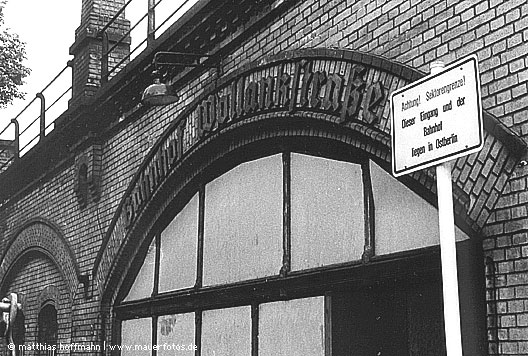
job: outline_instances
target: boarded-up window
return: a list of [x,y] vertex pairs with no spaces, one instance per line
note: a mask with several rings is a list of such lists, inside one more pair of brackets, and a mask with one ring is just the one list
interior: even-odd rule
[[159,356],[170,356],[174,355],[189,356],[194,356],[195,338],[195,313],[182,314],[161,316],[158,318],[157,339],[157,344],[159,347],[157,354]]
[[[439,244],[438,213],[437,209],[371,161],[370,167],[375,211],[375,250],[378,255],[432,246]],[[469,237],[456,227],[455,234],[458,242]]]
[[148,251],[142,266],[127,296],[123,301],[130,301],[149,297],[153,294],[154,278],[156,250],[155,238],[149,247]]
[[299,154],[292,154],[291,161],[291,208],[292,270],[299,270],[355,260],[360,259],[364,248],[364,210],[362,172],[361,165]]
[[234,282],[279,274],[282,263],[282,165],[281,155],[275,155],[241,164],[205,186],[204,285],[211,285]]
[[144,318],[140,319],[126,320],[122,322],[121,339],[121,345],[123,345],[121,353],[122,356],[136,356],[151,355],[152,345],[152,318]]
[[251,309],[248,305],[241,307],[204,311],[202,317],[202,328],[201,351],[201,355],[215,355],[246,356],[251,355],[251,327],[252,323],[251,318]]
[[325,347],[324,308],[324,297],[309,298],[263,304],[259,305],[259,356],[324,356]]
[[196,279],[196,261],[198,234],[198,195],[196,194],[165,229],[161,235],[161,244],[159,286],[159,292],[162,292],[191,287],[194,286]]

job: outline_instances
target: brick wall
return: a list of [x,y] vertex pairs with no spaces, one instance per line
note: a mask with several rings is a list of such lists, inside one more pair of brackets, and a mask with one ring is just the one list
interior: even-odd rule
[[[528,51],[528,5],[525,0],[493,1],[412,0],[370,1],[307,0],[297,2],[225,58],[223,72],[227,73],[264,56],[291,49],[325,47],[354,49],[384,56],[426,72],[431,60],[441,59],[448,63],[467,54],[477,54],[480,64],[484,107],[515,132],[525,137],[528,133],[527,85],[528,63],[525,55]],[[119,129],[102,140],[101,199],[80,209],[74,192],[75,170],[73,158],[60,170],[18,196],[4,208],[1,215],[6,216],[4,238],[13,238],[13,232],[31,217],[44,217],[56,223],[73,249],[82,273],[90,273],[96,255],[118,204],[132,177],[150,148],[169,123],[184,109],[212,78],[207,73],[186,84],[180,91],[182,99],[174,106],[150,109],[143,117],[129,123],[122,123]],[[528,353],[528,256],[527,167],[510,167],[513,173],[510,179],[496,185],[497,204],[489,206],[489,219],[483,233],[488,265],[488,294],[490,354],[522,355]],[[71,342],[97,341],[100,330],[97,294],[87,299],[79,286],[73,302]],[[42,279],[57,275],[50,268],[41,268]],[[485,166],[486,158],[477,156],[467,159]],[[463,177],[463,163],[456,163]],[[83,1],[83,7],[91,6],[92,1]],[[489,155],[500,154],[490,148]],[[27,289],[28,296],[38,291]],[[481,171],[481,176],[492,173]],[[28,284],[16,282],[20,286]]]

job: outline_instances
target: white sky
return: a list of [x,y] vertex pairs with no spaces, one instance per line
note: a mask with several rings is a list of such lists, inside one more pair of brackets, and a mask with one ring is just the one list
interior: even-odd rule
[[[69,48],[75,41],[75,30],[80,24],[81,6],[82,0],[8,0],[4,12],[6,26],[19,35],[20,39],[26,43],[26,52],[27,58],[25,65],[31,69],[31,73],[25,80],[26,84],[20,89],[26,93],[25,100],[17,100],[11,105],[4,109],[0,109],[0,131],[34,98],[36,94],[46,86],[66,65],[68,60],[73,59],[69,54]],[[187,3],[176,15],[156,32],[157,37],[197,0],[162,0],[156,8],[156,26],[158,26],[183,3]],[[45,93],[47,107],[66,89],[71,85],[71,72],[69,68],[62,76],[64,80],[49,88]],[[147,11],[148,0],[133,0],[124,13],[133,26]],[[32,121],[39,116],[40,101],[36,100],[19,119],[21,131]],[[63,100],[55,105],[54,110],[47,113],[46,122],[51,122],[62,112],[66,109],[67,101],[72,95],[68,93]],[[146,37],[146,20],[143,20],[137,28],[131,34],[133,48]],[[0,138],[5,139],[12,139],[12,128]],[[141,47],[133,53],[133,59],[145,47]],[[38,122],[35,127],[38,133]]]

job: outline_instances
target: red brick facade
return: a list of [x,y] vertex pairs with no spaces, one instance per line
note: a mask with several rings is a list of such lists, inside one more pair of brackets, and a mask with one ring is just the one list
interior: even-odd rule
[[[220,54],[220,73],[213,69],[189,74],[175,79],[175,86],[181,96],[180,102],[170,106],[147,109],[138,107],[138,95],[122,88],[144,69],[139,61],[130,63],[131,69],[117,74],[107,85],[100,88],[99,64],[93,65],[79,54],[85,44],[99,54],[98,43],[91,40],[73,45],[75,74],[74,95],[94,96],[95,104],[82,108],[81,116],[93,118],[94,125],[62,160],[53,162],[29,184],[14,186],[12,195],[2,197],[0,208],[0,235],[3,259],[0,266],[3,292],[17,291],[24,294],[26,302],[26,341],[36,341],[39,295],[51,284],[61,291],[58,303],[59,341],[100,344],[111,325],[110,320],[103,326],[101,309],[102,287],[93,272],[101,249],[119,249],[120,245],[105,244],[105,237],[113,228],[112,221],[133,178],[156,141],[176,118],[217,79],[262,63],[262,59],[301,49],[318,49],[351,50],[384,57],[388,62],[402,64],[409,72],[408,82],[427,72],[429,64],[436,58],[448,63],[470,54],[478,56],[481,77],[483,105],[486,112],[486,135],[484,149],[479,153],[457,160],[452,172],[459,196],[458,220],[482,236],[486,260],[487,294],[489,355],[524,355],[528,353],[528,172],[525,153],[528,130],[528,5],[525,0],[490,1],[427,0],[354,1],[338,0],[271,0],[257,2],[263,6],[240,21],[235,19],[237,0],[226,7],[232,26],[228,35],[222,36],[224,29],[208,26],[213,34],[206,51]],[[118,95],[132,103],[119,114],[106,111],[102,98]],[[431,171],[413,174],[411,183],[430,193],[436,192]],[[83,1],[83,26],[94,19],[86,14],[87,9],[98,8],[95,3],[114,3],[113,14],[124,1]],[[79,170],[84,161],[87,167],[88,187],[84,203],[80,205]],[[166,38],[183,43],[190,28],[177,23],[179,32]],[[78,129],[66,122],[56,128],[65,135]],[[103,259],[99,265],[112,264],[116,261]],[[47,150],[44,143],[33,150]]]

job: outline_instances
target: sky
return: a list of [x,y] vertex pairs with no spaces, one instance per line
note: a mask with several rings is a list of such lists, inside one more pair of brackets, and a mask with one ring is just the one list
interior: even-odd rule
[[[31,69],[31,74],[26,78],[21,90],[26,93],[25,99],[14,101],[12,105],[0,110],[0,131],[56,76],[66,65],[68,61],[73,58],[68,52],[75,39],[75,29],[80,26],[81,8],[82,0],[8,0],[4,12],[5,24],[25,42],[27,59],[25,65]],[[156,26],[160,26],[164,20],[185,2],[185,6],[181,10],[156,32],[157,37],[197,0],[163,0],[156,6]],[[71,70],[67,69],[57,82],[45,92],[47,107],[71,85]],[[134,25],[146,13],[148,0],[133,0],[125,11],[125,16]],[[32,121],[39,117],[40,101],[36,100],[18,119],[22,131]],[[46,115],[46,123],[51,122],[67,108],[67,103],[72,94],[68,93]],[[133,48],[146,37],[146,19],[144,19],[131,34]],[[35,123],[25,136],[29,138],[38,135],[38,123]],[[1,139],[11,139],[14,131],[12,126],[5,134],[0,136]],[[132,58],[138,55],[144,47],[144,45],[134,52]],[[21,147],[25,144],[21,136]]]

